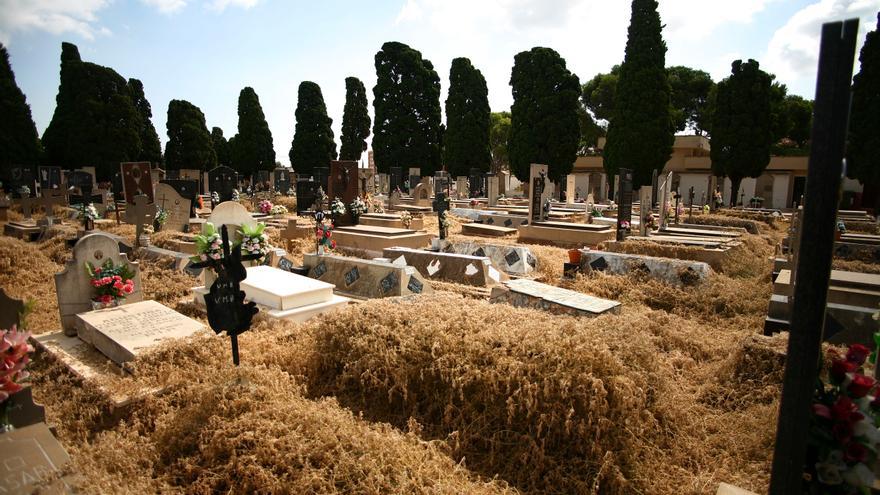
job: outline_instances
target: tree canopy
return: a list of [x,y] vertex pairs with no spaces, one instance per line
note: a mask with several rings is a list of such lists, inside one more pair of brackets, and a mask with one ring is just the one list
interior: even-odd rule
[[41,148],[35,124],[32,118],[30,107],[27,103],[25,96],[17,85],[6,48],[0,42],[0,115],[4,116],[0,120],[0,177],[5,176],[6,169],[11,165],[36,165],[40,158]]
[[273,170],[275,166],[275,153],[272,136],[256,93],[251,87],[244,87],[240,93],[238,103],[238,132],[235,142],[235,148],[231,156],[233,167],[243,176],[249,176],[260,170]]
[[136,159],[138,161],[148,161],[154,163],[158,163],[162,162],[161,144],[156,130],[151,120],[152,116],[151,106],[145,95],[142,82],[138,79],[130,78],[128,84],[134,105],[137,110],[140,117],[139,130],[139,134],[141,142],[141,150]]
[[869,32],[860,53],[859,59],[861,64],[859,73],[855,75],[853,80],[851,113],[849,126],[847,175],[876,190],[880,185],[880,159],[877,154],[880,149],[880,13],[878,13],[878,24],[874,31]]
[[675,66],[667,68],[667,76],[671,91],[671,102],[673,109],[673,120],[676,131],[684,131],[690,127],[697,134],[702,136],[709,126],[707,108],[711,91],[715,84],[710,75],[703,71],[694,69],[684,66]]
[[213,146],[211,137],[207,129],[204,115],[200,109],[188,101],[182,100],[171,100],[169,103],[167,120],[166,124],[168,139],[165,151],[165,162],[168,169],[190,169],[209,170],[217,165],[217,156]]
[[614,102],[614,112],[609,124],[604,152],[604,168],[609,175],[616,175],[621,167],[633,169],[633,189],[651,183],[653,170],[662,170],[671,155],[675,129],[671,114],[670,89],[665,64],[666,45],[662,37],[662,28],[656,0],[633,0],[624,61],[621,67]]
[[355,77],[347,77],[345,81],[346,89],[346,97],[343,115],[341,135],[340,160],[360,160],[362,153],[368,149],[366,140],[370,133],[371,120],[368,111],[368,104],[365,87],[362,81]]
[[536,47],[516,55],[510,81],[513,95],[513,104],[511,108],[511,125],[508,149],[511,172],[521,181],[528,181],[530,164],[535,163],[548,165],[548,176],[551,181],[559,183],[563,177],[570,173],[577,155],[580,132],[578,116],[578,100],[581,88],[577,77],[566,68],[565,60],[555,51],[549,48]]
[[491,157],[491,171],[496,174],[506,169],[509,169],[509,157],[507,148],[511,125],[511,117],[510,112],[492,112],[490,115],[490,129],[489,142]]
[[396,42],[386,42],[375,56],[377,82],[373,90],[375,115],[372,144],[376,166],[379,171],[386,173],[393,167],[420,167],[422,174],[428,175],[441,168],[441,141],[440,80],[431,62],[423,58],[420,52],[402,43]]
[[144,129],[142,118],[132,98],[132,89],[124,78],[110,68],[82,61],[76,45],[62,42],[60,84],[53,117],[45,131],[42,140],[48,163],[70,169],[86,166],[96,166],[97,180],[109,180],[119,168],[119,162],[137,160],[142,154],[141,134]]
[[295,113],[296,121],[295,131],[289,154],[292,167],[298,173],[310,175],[315,167],[328,167],[330,161],[336,159],[337,155],[333,132],[331,128],[332,119],[327,116],[326,106],[319,86],[315,82],[305,81],[298,86],[298,101]]
[[619,76],[620,69],[620,65],[614,65],[609,73],[601,73],[596,75],[589,81],[582,85],[581,100],[583,104],[593,115],[596,119],[608,121],[612,118],[614,110],[614,103]]
[[720,176],[727,176],[731,181],[731,204],[735,204],[741,180],[746,177],[759,177],[770,162],[770,147],[773,141],[771,107],[771,76],[759,68],[759,63],[753,60],[743,63],[740,59],[733,62],[731,76],[718,83],[711,139],[711,157],[713,174]]
[[229,143],[224,136],[223,130],[219,127],[213,127],[211,131],[211,136],[212,146],[214,149],[217,156],[217,161],[218,165],[231,166],[232,163],[231,158],[231,152]]
[[482,73],[472,65],[468,58],[457,58],[452,61],[450,72],[450,84],[448,97],[445,103],[446,117],[447,122],[443,136],[443,160],[450,174],[454,176],[467,176],[471,168],[489,172],[491,157],[489,144],[490,124],[490,111],[487,85]]

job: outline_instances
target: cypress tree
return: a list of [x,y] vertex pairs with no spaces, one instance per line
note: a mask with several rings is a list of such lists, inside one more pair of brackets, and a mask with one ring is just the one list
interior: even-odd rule
[[141,143],[141,150],[136,160],[139,161],[147,161],[155,163],[160,163],[162,159],[161,148],[159,138],[151,120],[152,115],[151,106],[145,95],[142,82],[138,79],[130,78],[128,82],[129,89],[133,103],[138,112],[140,118],[139,127],[139,135]]
[[428,175],[441,168],[441,141],[440,80],[431,62],[423,58],[420,52],[400,42],[386,42],[375,56],[377,82],[373,90],[375,115],[372,144],[376,166],[379,172],[388,173],[391,167],[420,167],[422,174]]
[[235,162],[235,167],[242,175],[249,176],[260,170],[273,170],[275,166],[275,154],[272,136],[267,123],[257,95],[251,87],[246,87],[241,90],[238,102],[238,132],[236,141]]
[[746,177],[759,177],[769,164],[772,139],[772,119],[770,106],[772,77],[760,69],[758,61],[750,60],[744,64],[740,59],[732,63],[732,75],[718,83],[715,109],[713,118],[710,153],[713,173],[719,176],[727,176],[731,181],[731,205],[735,205],[741,180]]
[[513,95],[513,104],[511,108],[511,125],[508,150],[511,171],[520,181],[528,181],[530,163],[547,164],[549,180],[557,183],[572,170],[579,146],[580,128],[578,109],[581,90],[578,78],[566,68],[565,60],[555,51],[549,48],[537,47],[516,55],[510,82]]
[[142,119],[131,97],[131,92],[126,80],[112,69],[82,61],[76,46],[69,43],[62,43],[60,84],[56,108],[51,121],[43,136],[47,162],[70,169],[86,166],[96,166],[97,180],[109,180],[119,169],[119,162],[135,160],[141,155],[142,146],[140,136]]
[[296,121],[295,131],[289,154],[292,168],[298,173],[310,175],[315,167],[328,167],[330,161],[336,159],[337,155],[333,132],[331,128],[332,119],[328,117],[320,86],[313,82],[305,81],[298,86],[298,101],[295,113]]
[[168,140],[165,151],[165,161],[167,169],[197,169],[204,170],[214,168],[217,163],[217,156],[213,148],[211,137],[207,130],[204,115],[200,109],[188,101],[182,100],[171,100],[168,107],[167,130]]
[[217,156],[217,161],[218,165],[231,166],[232,162],[231,160],[230,145],[224,136],[222,128],[217,127],[213,127],[211,133],[212,145]]
[[851,112],[850,116],[847,173],[849,177],[857,179],[866,186],[866,190],[876,194],[876,203],[880,203],[880,194],[876,193],[880,187],[880,160],[877,155],[880,151],[880,13],[878,13],[878,28],[867,34],[866,40],[860,52],[860,69],[853,79]]
[[4,177],[10,165],[37,165],[41,152],[39,139],[32,117],[30,108],[24,95],[17,85],[6,48],[0,42],[0,116],[0,177]]
[[342,121],[340,159],[345,160],[360,160],[362,154],[367,148],[366,138],[369,137],[371,121],[368,112],[368,105],[365,86],[358,78],[349,77],[345,79],[346,89],[346,99]]
[[671,91],[665,65],[666,45],[662,37],[662,24],[657,10],[658,4],[656,0],[633,0],[624,61],[621,67],[616,91],[613,116],[609,123],[606,145],[604,151],[604,168],[609,175],[616,175],[621,167],[634,169],[633,189],[651,183],[653,170],[662,170],[671,155],[674,138],[674,126],[671,113],[670,98]]
[[468,175],[470,169],[475,168],[485,171],[489,170],[491,159],[489,147],[490,112],[486,82],[481,72],[473,66],[468,58],[456,58],[451,63],[449,92],[445,105],[447,123],[443,137],[443,160],[450,174],[454,176]]

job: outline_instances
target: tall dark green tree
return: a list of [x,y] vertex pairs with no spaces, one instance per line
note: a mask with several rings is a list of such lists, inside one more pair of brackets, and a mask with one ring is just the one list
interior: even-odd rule
[[431,174],[441,168],[441,141],[440,80],[431,62],[423,58],[420,52],[400,42],[386,42],[375,56],[377,83],[373,90],[375,115],[372,144],[376,166],[380,172],[388,173],[391,166],[420,167],[423,175]]
[[238,103],[238,133],[236,137],[235,152],[232,157],[233,167],[242,175],[249,176],[260,170],[273,170],[275,166],[275,154],[272,136],[256,93],[251,87],[244,87],[240,93]]
[[580,133],[578,110],[581,89],[578,78],[566,68],[565,60],[555,51],[549,48],[536,47],[516,55],[510,82],[512,87],[513,103],[511,110],[511,126],[508,148],[511,172],[521,181],[528,181],[530,164],[535,163],[548,165],[548,178],[558,184],[564,176],[570,173],[577,156]]
[[489,142],[490,138],[490,111],[486,81],[481,72],[473,66],[468,58],[454,58],[451,65],[449,94],[445,103],[446,117],[446,125],[443,137],[443,160],[450,174],[454,176],[466,176],[472,168],[489,172],[491,159]]
[[609,73],[601,73],[596,75],[589,81],[583,84],[582,89],[581,100],[583,104],[593,115],[595,119],[608,121],[612,118],[614,111],[614,103],[619,75],[620,69],[620,65],[614,65]]
[[42,141],[46,153],[45,158],[48,163],[70,169],[86,166],[96,166],[97,180],[109,180],[119,168],[119,162],[137,160],[142,151],[140,134],[142,130],[142,119],[131,97],[131,92],[126,80],[112,69],[82,61],[76,46],[69,43],[62,43],[60,84],[56,102],[56,108],[51,121],[44,133]]
[[217,165],[217,156],[214,150],[211,137],[207,129],[204,115],[198,107],[185,100],[171,100],[169,104],[167,121],[166,125],[168,138],[165,150],[165,159],[166,167],[171,170],[184,169],[192,169],[209,170]]
[[218,127],[213,127],[211,131],[211,136],[212,146],[217,156],[217,161],[218,165],[232,166],[230,145],[224,136],[223,130]]
[[667,68],[667,75],[671,90],[671,102],[673,110],[673,120],[676,131],[683,131],[691,127],[697,135],[703,135],[708,126],[707,109],[710,94],[715,84],[710,75],[703,71],[694,69],[684,66],[675,66]]
[[0,172],[0,178],[5,177],[9,165],[36,165],[40,157],[41,147],[36,129],[29,106],[24,95],[17,85],[6,48],[0,42],[0,116]]
[[337,155],[333,132],[331,128],[332,119],[328,117],[325,104],[320,87],[315,82],[305,81],[299,85],[297,107],[295,112],[296,120],[295,131],[289,154],[292,167],[297,173],[306,174],[311,174],[314,167],[328,167],[331,160],[335,160]]
[[492,112],[490,116],[490,142],[489,142],[491,157],[491,171],[496,174],[504,170],[509,170],[509,165],[508,142],[510,133],[511,123],[511,117],[510,112]]
[[810,139],[812,123],[813,102],[796,95],[787,95],[785,101],[785,108],[790,124],[786,137],[790,139],[800,148],[805,148]]
[[866,40],[860,52],[860,70],[853,80],[851,114],[849,123],[847,174],[852,178],[858,179],[865,187],[867,193],[875,195],[875,205],[880,202],[880,157],[880,95],[880,14],[879,12],[877,28],[867,34]]
[[366,139],[370,134],[371,120],[368,111],[368,104],[365,87],[362,81],[354,77],[349,77],[345,79],[346,91],[346,97],[342,122],[340,156],[340,160],[360,160],[362,153],[368,149]]
[[671,155],[675,129],[671,115],[670,90],[665,64],[666,45],[662,36],[662,24],[657,10],[658,4],[656,0],[633,0],[624,61],[621,66],[614,104],[614,112],[609,124],[604,154],[604,168],[609,175],[616,175],[621,167],[633,169],[633,188],[651,183],[653,170],[662,170]]
[[731,181],[730,205],[736,204],[741,180],[747,177],[759,177],[770,162],[770,148],[773,141],[771,107],[771,76],[759,68],[759,63],[753,60],[743,63],[740,59],[733,62],[731,76],[718,83],[711,139],[711,152],[712,170],[715,175],[728,177]]
[[131,97],[140,118],[139,129],[139,134],[141,142],[141,150],[136,161],[147,161],[159,164],[162,160],[161,146],[159,138],[151,119],[152,115],[151,106],[145,95],[142,82],[138,79],[130,78],[128,84]]

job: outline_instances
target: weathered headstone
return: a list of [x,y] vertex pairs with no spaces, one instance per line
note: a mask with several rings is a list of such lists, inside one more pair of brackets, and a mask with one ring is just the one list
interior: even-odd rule
[[144,195],[148,198],[149,203],[153,203],[153,185],[150,172],[150,162],[125,162],[120,164],[126,203],[130,205],[134,202],[135,196]]
[[621,241],[625,239],[626,234],[630,227],[632,212],[632,190],[633,170],[625,168],[619,168],[620,183],[618,212],[617,217],[617,241]]
[[190,216],[191,205],[191,201],[181,196],[171,185],[160,182],[155,188],[156,205],[167,213],[167,218],[163,228],[166,230],[184,232],[188,229]]
[[423,183],[418,183],[415,187],[412,192],[413,199],[416,206],[431,206],[430,194],[430,190],[429,186]]
[[136,233],[135,246],[141,246],[143,241],[141,241],[144,230],[144,225],[148,226],[152,224],[157,212],[157,207],[155,203],[149,202],[146,195],[138,195],[134,197],[133,202],[128,204],[125,211],[127,223],[136,225]]
[[40,198],[35,203],[43,207],[46,216],[44,221],[50,226],[54,221],[54,217],[53,206],[63,206],[67,204],[67,198],[64,190],[60,189],[46,189],[41,192]]
[[196,217],[195,209],[198,203],[199,191],[199,181],[191,179],[187,179],[169,180],[167,179],[160,182],[171,186],[177,193],[181,197],[189,201],[190,203],[190,208],[189,217]]
[[281,194],[287,194],[288,190],[290,190],[292,184],[289,170],[285,168],[276,168],[273,172],[273,184],[275,191]]
[[491,174],[486,176],[488,193],[487,194],[488,202],[488,206],[496,206],[497,204],[499,192],[498,178],[495,174]]
[[57,189],[62,188],[63,183],[62,178],[61,167],[53,166],[41,166],[38,170],[40,189]]
[[350,203],[359,196],[358,163],[355,161],[331,161],[329,185],[328,196],[331,201],[336,198],[340,199],[346,207],[346,214],[336,220],[336,226],[342,226],[353,224],[351,213],[348,211]]
[[359,188],[362,193],[376,194],[376,183],[375,170],[363,168],[358,168]]
[[233,190],[237,188],[238,184],[238,175],[236,171],[229,167],[225,166],[219,166],[208,172],[209,182],[209,188],[212,192],[216,192],[219,196],[221,202],[232,200],[233,194]]
[[437,212],[438,220],[439,237],[441,240],[446,238],[448,233],[444,222],[450,206],[449,201],[444,192],[436,193],[433,203],[433,210]]
[[24,304],[22,300],[14,299],[8,296],[5,291],[4,288],[0,287],[0,329],[9,329],[14,325],[20,325],[21,321],[21,315],[24,310]]
[[468,199],[470,191],[468,189],[468,181],[467,177],[463,176],[457,176],[456,179],[456,199]]
[[651,198],[653,194],[653,189],[647,185],[643,185],[639,190],[640,206],[640,215],[639,236],[646,236],[650,233],[649,228],[653,214],[651,203]]
[[390,167],[390,192],[398,189],[402,190],[404,186],[403,181],[403,173],[401,167]]
[[118,242],[114,238],[102,233],[95,233],[84,236],[77,242],[73,249],[72,259],[68,262],[63,271],[55,275],[56,293],[62,327],[65,334],[71,336],[76,335],[75,315],[92,309],[91,303],[94,289],[90,282],[90,278],[85,268],[86,262],[90,262],[94,266],[100,266],[108,259],[112,260],[115,267],[127,263],[133,273],[134,291],[125,298],[126,303],[139,301],[143,299],[143,291],[138,264],[134,262],[129,262],[125,254],[119,252]]
[[63,447],[55,438],[45,423],[39,423],[16,429],[0,435],[0,493],[33,493],[37,490],[42,493],[73,493],[72,488],[68,486],[64,478],[56,479],[57,473],[71,460]]
[[566,200],[566,204],[571,205],[575,203],[576,176],[573,174],[568,174],[566,177],[566,189],[565,194]]
[[529,189],[529,214],[528,212],[529,223],[542,222],[546,219],[545,213],[543,205],[545,200],[548,195],[546,192],[546,185],[548,166],[539,164],[531,164],[530,169],[530,177],[528,185]]
[[208,221],[214,225],[220,231],[223,225],[229,226],[230,238],[237,239],[237,231],[242,225],[255,226],[256,222],[251,214],[244,206],[237,202],[229,201],[218,204],[212,211]]

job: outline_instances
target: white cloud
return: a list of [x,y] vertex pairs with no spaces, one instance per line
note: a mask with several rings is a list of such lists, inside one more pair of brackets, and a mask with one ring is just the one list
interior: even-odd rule
[[140,0],[145,4],[155,8],[164,14],[173,14],[183,9],[187,4],[187,0]]
[[54,0],[0,0],[0,41],[8,45],[14,32],[24,32],[32,30],[41,30],[56,35],[67,33],[73,33],[91,41],[96,35],[110,33],[106,28],[98,26],[97,12],[109,4],[109,0],[80,0],[76,1]]
[[876,28],[876,16],[880,6],[880,0],[822,0],[805,7],[792,16],[772,37],[762,65],[770,72],[775,73],[782,82],[792,82],[802,79],[814,79],[816,72],[822,23],[853,18],[860,18],[856,57],[868,31]]
[[768,4],[776,0],[664,0],[659,3],[659,10],[662,21],[666,26],[663,37],[681,40],[695,41],[707,38],[718,28],[728,23],[747,24],[751,23],[755,15],[761,13]]
[[242,8],[246,10],[255,6],[259,0],[213,0],[207,3],[207,7],[211,10],[222,12],[228,7],[233,6]]

